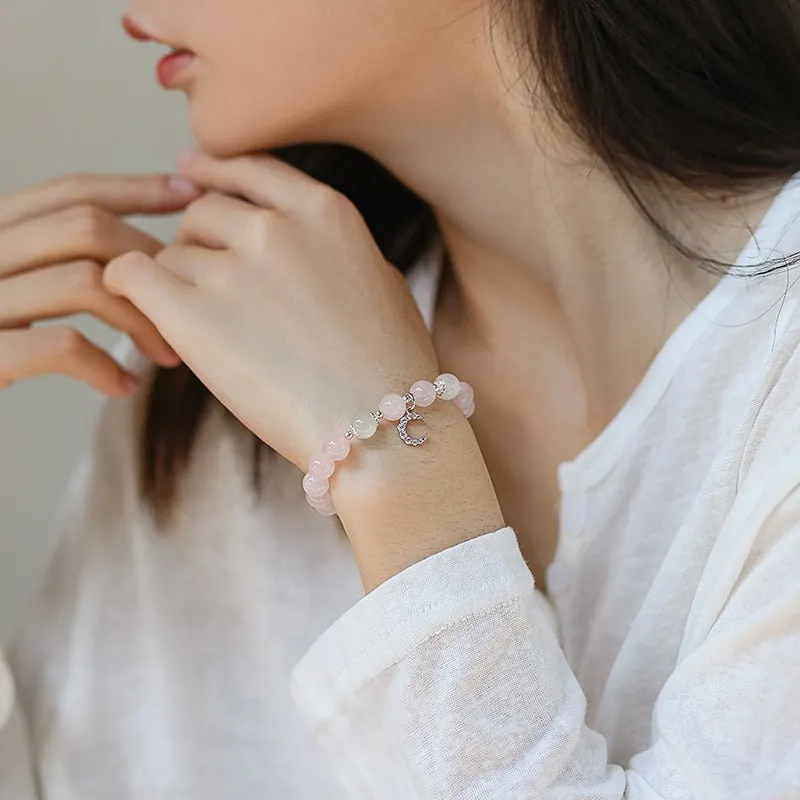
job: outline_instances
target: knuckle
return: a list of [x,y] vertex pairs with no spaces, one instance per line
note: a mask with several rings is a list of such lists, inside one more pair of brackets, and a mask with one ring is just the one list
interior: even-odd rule
[[60,178],[56,179],[55,184],[58,189],[63,192],[65,196],[74,196],[84,194],[90,185],[93,177],[86,173],[79,172],[69,174]]
[[229,287],[234,284],[235,271],[232,264],[224,262],[216,265],[203,276],[203,283],[209,290],[220,292],[225,290]]
[[276,237],[280,224],[280,218],[273,212],[254,207],[247,211],[247,221],[245,224],[250,235],[249,237],[255,247],[260,250],[275,244]]
[[80,355],[83,351],[85,347],[85,341],[81,334],[73,328],[66,327],[50,328],[48,338],[48,346],[49,354],[52,359],[66,359],[73,358]]
[[71,263],[68,268],[69,280],[72,289],[82,297],[92,298],[103,292],[103,268],[96,260],[84,259]]
[[336,219],[345,214],[350,201],[340,192],[325,184],[319,184],[310,191],[308,201],[308,207],[311,214],[318,218],[329,219]]
[[107,242],[113,229],[114,217],[110,212],[92,205],[79,205],[69,211],[71,227],[74,235],[82,246],[91,251]]
[[321,184],[311,191],[308,202],[308,207],[312,218],[331,223],[343,223],[351,218],[354,208],[348,197],[327,184]]

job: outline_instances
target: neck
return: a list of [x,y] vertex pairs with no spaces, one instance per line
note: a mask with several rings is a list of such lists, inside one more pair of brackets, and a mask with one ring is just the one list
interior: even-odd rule
[[[639,379],[661,343],[719,279],[689,263],[659,237],[607,171],[564,128],[538,109],[523,81],[513,79],[516,67],[499,35],[491,44],[477,29],[459,27],[479,24],[468,17],[448,29],[440,55],[407,67],[394,88],[349,113],[346,140],[374,156],[431,205],[437,217],[449,256],[448,316],[472,342],[496,353],[520,352],[519,343],[558,338],[573,355],[600,427],[610,418]],[[687,246],[728,262],[734,260],[772,199],[773,193],[730,201],[677,194],[655,211]]]

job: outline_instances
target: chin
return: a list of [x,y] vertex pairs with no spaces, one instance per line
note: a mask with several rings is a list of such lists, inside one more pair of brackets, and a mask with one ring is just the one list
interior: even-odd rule
[[197,98],[191,98],[190,103],[190,121],[193,134],[198,145],[202,150],[217,158],[229,158],[252,153],[262,152],[276,148],[313,140],[302,134],[300,126],[287,122],[277,125],[273,122],[269,127],[252,118],[243,119],[235,113],[237,109],[231,108],[229,102],[225,106],[200,103]]

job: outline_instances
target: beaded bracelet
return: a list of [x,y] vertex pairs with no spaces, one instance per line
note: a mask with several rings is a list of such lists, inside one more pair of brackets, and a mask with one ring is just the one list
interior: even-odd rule
[[368,439],[375,435],[380,421],[387,420],[394,422],[401,440],[408,446],[421,446],[427,439],[427,434],[414,438],[408,433],[407,426],[411,421],[423,421],[424,417],[415,408],[429,406],[438,398],[452,400],[468,419],[475,411],[474,390],[469,383],[460,381],[456,376],[449,373],[441,373],[433,382],[422,380],[415,382],[405,395],[388,394],[380,401],[378,410],[360,413],[343,432],[334,432],[325,440],[321,452],[310,459],[309,468],[302,481],[307,502],[321,514],[328,516],[336,513],[331,500],[329,479],[335,470],[335,462],[343,460],[350,452],[352,438]]

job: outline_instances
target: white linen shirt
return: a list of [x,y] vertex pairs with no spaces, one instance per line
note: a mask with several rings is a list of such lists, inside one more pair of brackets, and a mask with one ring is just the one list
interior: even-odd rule
[[[766,278],[725,277],[669,338],[631,398],[596,440],[557,472],[562,493],[557,555],[548,572],[548,596],[535,586],[510,526],[489,532],[417,562],[364,596],[352,552],[331,518],[321,517],[304,502],[299,470],[283,461],[272,463],[260,500],[249,490],[249,442],[216,412],[207,421],[181,489],[180,512],[169,532],[156,533],[135,491],[136,400],[118,399],[108,402],[92,448],[70,487],[59,521],[59,542],[48,576],[10,651],[10,670],[0,682],[0,799],[5,800],[162,800],[228,798],[438,800],[798,800],[800,793],[800,295],[794,271],[778,270]],[[800,182],[791,180],[738,260],[741,266],[800,249]],[[441,263],[437,246],[414,269],[408,280],[430,327]]]

